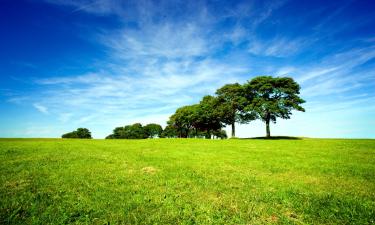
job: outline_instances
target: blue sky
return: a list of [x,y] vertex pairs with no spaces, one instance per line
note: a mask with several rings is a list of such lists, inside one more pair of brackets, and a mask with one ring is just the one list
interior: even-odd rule
[[[290,120],[280,120],[271,126],[271,134],[284,135],[322,137],[375,138],[375,1],[161,1],[81,0],[2,0],[0,6],[0,137],[58,137],[79,127],[88,127],[95,138],[102,138],[111,133],[113,128],[136,122],[146,123],[155,122],[164,125],[170,115],[180,106],[196,103],[206,94],[213,94],[222,84],[237,82],[243,83],[257,75],[290,76],[302,85],[301,96],[307,101],[304,105],[306,113],[295,112]],[[246,125],[239,125],[236,133],[241,137],[265,136],[265,127],[259,120]]]

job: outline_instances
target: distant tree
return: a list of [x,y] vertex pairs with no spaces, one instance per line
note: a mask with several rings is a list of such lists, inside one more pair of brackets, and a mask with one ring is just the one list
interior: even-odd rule
[[115,139],[114,135],[112,134],[111,134],[105,137],[107,138],[104,139]]
[[107,139],[143,139],[148,137],[147,131],[146,130],[140,123],[136,123],[132,125],[127,125],[123,127],[117,127],[114,129],[112,134],[107,136]]
[[235,123],[245,123],[255,119],[255,117],[250,115],[243,110],[246,104],[246,99],[244,93],[244,87],[237,83],[233,84],[227,84],[217,90],[216,93],[219,104],[216,110],[218,110],[220,115],[221,121],[225,124],[231,126],[231,132],[232,130],[231,136],[235,138]]
[[86,139],[90,139],[92,138],[91,133],[87,128],[78,128],[76,131],[70,132],[62,135],[62,138],[73,138]]
[[145,132],[146,132],[148,137],[151,138],[160,137],[163,131],[163,128],[158,124],[153,123],[149,124],[148,123],[145,127],[144,125]]
[[222,139],[226,139],[227,137],[226,131],[224,130],[220,130],[222,129],[213,131],[213,135],[218,138]]
[[85,139],[89,139],[93,138],[91,136],[91,132],[86,128],[78,128],[77,130],[77,134],[79,138]]
[[283,119],[289,119],[291,115],[291,110],[306,111],[301,105],[305,101],[298,96],[300,93],[300,86],[292,78],[286,77],[276,77],[276,78],[269,76],[259,76],[249,81],[244,85],[247,101],[245,110],[256,114],[257,118],[261,119],[266,125],[266,136],[270,138],[270,121],[276,123],[277,116]]
[[162,138],[174,138],[178,137],[178,133],[176,128],[172,125],[167,125],[163,131],[160,136]]
[[125,131],[124,127],[116,127],[113,131],[112,137],[115,139],[124,139],[125,137]]
[[76,131],[72,131],[74,132],[70,132],[62,135],[62,138],[79,138]]
[[125,134],[126,138],[131,139],[144,139],[148,137],[148,135],[146,131],[143,126],[139,123],[135,123],[135,124],[129,126],[125,126]]

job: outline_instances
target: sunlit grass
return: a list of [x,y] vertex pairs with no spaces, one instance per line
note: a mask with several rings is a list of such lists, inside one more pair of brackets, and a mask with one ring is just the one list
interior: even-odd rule
[[373,224],[375,216],[375,140],[316,139],[288,140],[210,140],[188,139],[129,140],[72,140],[50,139],[0,139],[1,183],[0,223],[19,224],[32,223],[53,224],[76,223],[101,224],[109,223],[140,224],[265,224],[269,223],[322,224]]

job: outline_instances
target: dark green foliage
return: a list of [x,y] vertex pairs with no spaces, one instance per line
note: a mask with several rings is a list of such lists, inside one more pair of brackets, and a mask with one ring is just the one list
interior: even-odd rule
[[169,122],[168,120],[168,125],[172,126],[177,132],[178,137],[183,138],[187,138],[192,131],[197,122],[198,114],[198,106],[197,104],[195,105],[184,106],[182,107],[177,109],[175,113],[171,116]]
[[148,137],[147,131],[144,128],[140,123],[136,123],[132,125],[125,126],[125,130],[126,138],[129,139],[144,139]]
[[71,132],[70,132],[62,135],[62,138],[78,138],[77,132],[75,131]]
[[93,138],[91,136],[91,132],[86,128],[78,128],[76,131],[70,132],[62,135],[62,138],[76,138],[85,139],[89,139]]
[[160,124],[150,123],[152,124],[147,124],[144,128],[146,132],[148,137],[151,138],[160,137],[163,131],[163,129]]
[[300,86],[292,78],[286,77],[276,77],[276,78],[269,76],[259,76],[249,81],[244,85],[245,91],[245,96],[247,99],[247,104],[245,110],[249,112],[254,112],[259,119],[266,123],[267,137],[270,137],[270,130],[269,126],[270,122],[276,123],[276,118],[288,119],[290,118],[292,110],[305,111],[301,104],[306,102],[297,95],[300,93]]
[[111,134],[107,136],[106,137],[105,139],[115,139],[114,134]]
[[222,128],[222,124],[220,121],[220,114],[217,108],[219,107],[219,103],[215,97],[211,96],[205,96],[199,104],[191,105],[182,107],[176,110],[175,114],[173,114],[168,122],[169,126],[176,130],[178,137],[183,138],[191,137],[203,138],[211,138],[214,131],[218,131]]
[[215,130],[214,132],[213,130],[213,135],[218,138],[223,139],[227,139],[227,134],[225,130]]
[[232,137],[235,137],[235,123],[247,123],[256,119],[260,119],[266,123],[267,137],[270,137],[270,121],[276,123],[276,118],[289,119],[291,115],[291,110],[305,111],[301,104],[306,102],[299,97],[300,86],[291,78],[283,77],[260,76],[255,78],[243,85],[237,83],[224,85],[216,91],[216,96],[204,96],[200,103],[179,108],[170,118],[168,124],[176,130],[178,137],[202,137],[211,138],[212,135],[221,133],[221,128],[225,125],[230,125],[232,129]]
[[207,137],[211,136],[212,132],[220,130],[222,128],[221,117],[220,111],[218,111],[219,105],[220,105],[217,98],[209,95],[203,97],[203,98],[200,102],[197,108],[195,127],[197,131],[203,131],[207,133]]
[[78,128],[77,131],[77,136],[80,138],[85,139],[89,139],[93,138],[91,136],[91,132],[86,128]]
[[175,127],[171,125],[167,125],[160,136],[160,138],[174,138],[178,137],[178,133],[176,128]]
[[247,101],[245,97],[245,91],[243,86],[237,83],[232,84],[227,84],[220,88],[216,91],[217,99],[219,103],[216,109],[219,113],[221,122],[227,125],[231,125],[232,131],[231,137],[235,137],[235,123],[246,123],[256,118],[250,113],[245,111],[244,110]]
[[112,134],[107,136],[106,139],[141,139],[158,137],[160,136],[162,132],[162,128],[160,125],[156,124],[149,124],[144,127],[140,123],[136,123],[132,125],[127,125],[124,127],[117,127],[114,129]]

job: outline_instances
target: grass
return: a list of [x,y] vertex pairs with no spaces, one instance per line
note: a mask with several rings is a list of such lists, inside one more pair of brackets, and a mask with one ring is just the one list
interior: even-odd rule
[[149,140],[72,140],[50,139],[0,139],[0,224],[181,224],[375,224],[375,140],[315,139],[292,139],[268,140],[254,139],[244,140],[240,139],[228,140],[167,139]]

